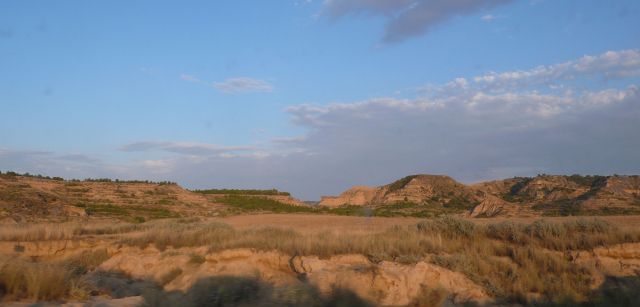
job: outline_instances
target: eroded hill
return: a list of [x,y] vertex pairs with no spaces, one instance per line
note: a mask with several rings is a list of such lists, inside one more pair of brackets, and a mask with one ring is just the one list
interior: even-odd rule
[[405,177],[390,184],[378,187],[356,186],[335,197],[323,197],[319,205],[335,208],[358,206],[373,208],[381,212],[392,210],[416,216],[427,216],[445,213],[465,213],[474,217],[556,215],[597,215],[640,214],[640,176],[562,176],[540,175],[536,177],[520,177],[468,185],[460,183],[447,176],[429,175],[413,175]]
[[304,206],[302,202],[287,194],[269,193],[270,189],[261,194],[261,190],[235,190],[235,193],[230,190],[223,190],[219,193],[208,193],[189,191],[174,183],[164,182],[94,180],[63,180],[59,178],[51,178],[10,174],[0,174],[0,219],[11,219],[15,221],[46,220],[62,220],[81,217],[113,217],[129,221],[140,222],[151,219],[196,216],[215,216],[240,212],[244,208],[234,205],[238,202],[245,203],[268,203],[285,204],[291,206]]
[[592,215],[619,215],[640,214],[640,176],[562,176],[540,175],[536,177],[519,177],[467,185],[458,182],[448,176],[434,175],[412,175],[379,187],[356,186],[335,197],[323,197],[319,206],[308,205],[285,192],[274,190],[240,190],[216,189],[191,191],[169,182],[90,180],[83,181],[11,174],[0,174],[0,217],[17,221],[46,220],[62,220],[81,217],[111,217],[137,222],[159,218],[199,216],[203,217],[261,212],[335,214],[341,215],[434,217],[444,215],[463,215],[473,217],[506,217]]

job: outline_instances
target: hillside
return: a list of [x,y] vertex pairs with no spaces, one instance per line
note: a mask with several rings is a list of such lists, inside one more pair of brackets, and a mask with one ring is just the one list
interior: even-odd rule
[[107,217],[135,221],[141,221],[160,218],[199,216],[216,216],[246,211],[237,203],[274,202],[280,205],[305,206],[302,202],[286,194],[255,193],[261,190],[235,190],[235,193],[230,190],[223,190],[219,193],[211,194],[187,190],[174,183],[163,182],[159,183],[143,181],[113,181],[105,179],[93,180],[67,180],[37,176],[24,176],[10,173],[0,175],[0,219],[9,219],[15,221],[50,220],[63,220],[82,217]]
[[370,187],[358,186],[350,189],[335,197],[323,197],[319,205],[335,208],[358,206],[374,208],[380,211],[392,209],[400,214],[419,216],[427,216],[440,213],[464,213],[473,217],[557,215],[607,215],[640,214],[640,176],[562,176],[540,175],[533,177],[519,177],[467,185],[458,182],[447,176],[427,175],[413,175],[405,177],[390,184],[378,187]]
[[275,190],[240,190],[216,189],[191,191],[169,182],[90,180],[67,180],[37,176],[11,174],[0,174],[0,220],[16,221],[57,220],[92,217],[103,218],[114,218],[135,222],[161,218],[198,216],[202,217],[265,212],[278,213],[305,213],[374,216],[398,216],[433,217],[445,214],[463,215],[471,217],[519,217],[585,215],[619,215],[640,214],[640,176],[561,176],[541,175],[534,177],[519,177],[467,185],[443,175],[412,175],[379,187],[356,186],[337,196],[327,196],[322,198],[317,207],[294,198],[288,193]]

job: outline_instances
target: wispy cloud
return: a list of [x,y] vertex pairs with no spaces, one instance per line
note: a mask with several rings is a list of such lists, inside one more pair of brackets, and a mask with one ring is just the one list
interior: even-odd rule
[[473,80],[481,84],[501,87],[534,85],[549,84],[555,82],[559,82],[581,78],[594,76],[605,79],[631,77],[636,76],[640,76],[640,50],[622,50],[620,51],[609,51],[599,55],[592,56],[588,55],[576,60],[566,62],[547,66],[539,66],[533,69],[504,72],[501,73],[491,72],[487,74],[474,77]]
[[202,83],[202,81],[198,78],[192,75],[188,74],[181,74],[180,77],[180,79],[188,82],[198,83]]
[[273,85],[263,80],[256,79],[245,77],[240,77],[236,78],[230,78],[222,82],[215,82],[211,85],[215,88],[223,92],[228,93],[237,93],[260,92],[269,92],[273,91]]
[[490,22],[496,19],[497,19],[497,17],[491,14],[486,14],[481,17],[481,20],[486,22]]
[[229,78],[221,82],[207,82],[191,74],[182,74],[178,77],[183,81],[205,85],[209,85],[214,88],[222,92],[232,94],[258,92],[273,92],[274,86],[268,82],[263,80],[246,77],[241,77]]
[[120,151],[131,152],[139,152],[156,150],[157,151],[162,151],[179,154],[192,155],[211,155],[230,154],[236,152],[241,152],[254,151],[256,148],[249,146],[221,146],[212,144],[192,142],[181,142],[159,141],[142,141],[138,142],[130,143],[120,147]]
[[457,16],[472,14],[483,9],[487,9],[512,2],[512,0],[396,0],[326,0],[324,4],[323,13],[334,19],[349,15],[356,15],[361,14],[383,16],[389,20],[385,30],[383,41],[388,43],[397,42],[413,37],[423,35],[439,24]]

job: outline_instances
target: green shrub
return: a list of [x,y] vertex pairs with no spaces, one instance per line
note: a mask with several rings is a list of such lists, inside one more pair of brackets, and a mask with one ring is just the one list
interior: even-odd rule
[[203,194],[213,194],[236,195],[271,195],[290,196],[289,192],[278,191],[277,189],[266,190],[250,189],[206,189],[204,190],[192,190],[193,192]]
[[475,233],[476,227],[473,222],[468,221],[450,216],[445,216],[443,217],[431,220],[427,220],[419,223],[416,226],[418,230],[424,233],[438,233],[448,237],[456,238],[457,237],[472,237]]
[[394,192],[403,188],[413,179],[417,177],[417,175],[410,175],[412,176],[407,176],[396,181],[388,185],[387,191],[386,194]]
[[191,254],[190,256],[189,263],[194,264],[201,264],[205,262],[206,261],[205,257],[202,256],[198,254]]
[[268,211],[280,213],[307,212],[317,212],[317,209],[306,206],[298,206],[286,204],[275,200],[261,197],[237,195],[227,195],[227,196],[216,199],[216,202],[226,204],[245,211]]

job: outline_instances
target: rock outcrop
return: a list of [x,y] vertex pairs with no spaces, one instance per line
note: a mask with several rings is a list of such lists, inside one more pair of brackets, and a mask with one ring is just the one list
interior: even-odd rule
[[344,192],[336,197],[323,197],[320,203],[323,206],[333,207],[345,205],[366,206],[372,206],[393,204],[405,202],[406,203],[412,203],[423,204],[428,202],[442,204],[452,201],[473,202],[478,202],[481,198],[477,192],[447,176],[435,175],[413,175],[405,177],[390,184],[378,187],[356,186]]
[[447,213],[457,210],[461,214],[472,217],[562,215],[640,214],[640,176],[583,176],[575,175],[569,176],[541,175],[534,177],[518,177],[466,185],[458,182],[447,176],[429,175],[413,175],[405,177],[390,184],[377,187],[356,186],[335,197],[324,197],[319,205],[331,207],[349,205],[373,207],[382,207],[390,205],[407,204],[434,208],[445,207],[450,209]]
[[[231,276],[260,279],[276,285],[298,284],[304,282],[318,289],[322,294],[329,295],[335,288],[348,290],[369,301],[382,306],[392,306],[407,305],[425,289],[444,289],[456,304],[471,303],[482,304],[490,300],[485,290],[462,274],[422,261],[412,265],[407,265],[390,262],[373,263],[361,255],[339,255],[324,259],[314,256],[291,256],[276,252],[262,252],[245,249],[231,250],[207,254],[203,264],[194,264],[189,262],[190,257],[186,255],[187,250],[183,250],[178,254],[166,254],[162,256],[158,251],[127,248],[99,266],[101,270],[122,272],[136,279],[151,280],[164,285],[164,290],[185,292],[200,280],[214,276]],[[193,250],[194,253],[207,253],[203,250]]]
[[379,191],[379,189],[371,187],[365,186],[355,186],[335,197],[333,196],[323,196],[319,204],[323,206],[331,207],[335,207],[344,205],[348,205],[363,206],[370,204],[374,199]]

